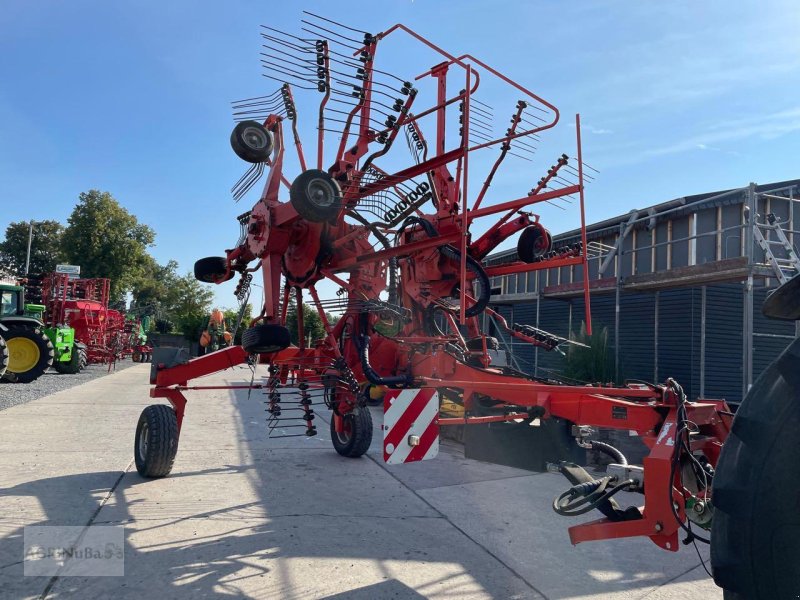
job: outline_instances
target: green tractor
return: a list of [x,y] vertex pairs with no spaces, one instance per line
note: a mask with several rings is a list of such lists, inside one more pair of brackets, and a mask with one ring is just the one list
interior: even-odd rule
[[0,373],[5,380],[18,383],[29,383],[37,379],[51,366],[64,373],[78,373],[85,362],[85,349],[81,353],[81,345],[74,342],[74,330],[63,326],[47,328],[42,319],[45,307],[41,305],[24,303],[24,288],[18,285],[0,284],[0,337],[4,341],[0,346]]

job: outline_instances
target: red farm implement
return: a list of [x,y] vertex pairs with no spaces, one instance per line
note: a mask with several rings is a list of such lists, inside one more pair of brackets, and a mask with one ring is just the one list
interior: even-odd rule
[[[555,417],[571,422],[578,443],[609,454],[614,462],[605,476],[596,477],[570,462],[556,466],[572,486],[553,503],[560,515],[580,515],[597,508],[603,517],[568,530],[573,543],[644,535],[664,549],[677,551],[680,532],[701,541],[711,521],[711,482],[733,415],[723,400],[688,401],[679,383],[575,386],[491,364],[497,340],[483,333],[489,319],[504,338],[556,352],[572,342],[531,326],[509,323],[489,307],[492,277],[565,267],[582,272],[586,329],[592,331],[587,258],[595,249],[586,243],[584,195],[589,169],[582,158],[580,117],[574,119],[575,158],[554,151],[551,165],[533,176],[533,188],[516,194],[496,177],[506,161],[517,161],[511,183],[525,177],[533,156],[544,153],[545,135],[560,122],[557,107],[473,56],[450,54],[401,24],[374,36],[307,13],[299,37],[263,27],[265,76],[279,86],[273,94],[234,103],[233,151],[251,166],[231,190],[238,201],[266,174],[263,190],[251,210],[239,216],[240,238],[224,257],[206,257],[195,264],[195,276],[202,281],[220,283],[238,277],[237,298],[246,303],[252,276],[261,273],[265,300],[238,344],[192,360],[170,360],[157,351],[151,373],[151,397],[168,399],[174,409],[158,404],[144,410],[137,429],[136,466],[144,476],[164,476],[170,471],[187,402],[184,391],[204,389],[188,381],[249,361],[269,364],[267,381],[250,387],[266,392],[270,434],[316,436],[314,406],[331,410],[330,434],[337,453],[360,457],[370,445],[373,424],[365,402],[377,390],[386,390],[385,418],[392,426],[383,446],[387,461],[402,462],[430,458],[439,427]],[[651,450],[641,466],[629,465],[620,451],[589,438],[593,426],[635,431]],[[575,212],[583,243],[557,249],[535,210],[552,206]],[[325,339],[305,343],[302,303],[310,301],[325,326]],[[485,266],[486,255],[515,235],[519,261],[501,266]],[[150,429],[163,418],[173,425],[168,449],[148,442]],[[412,58],[427,61],[405,78],[391,75],[378,57],[412,70]],[[445,398],[463,406],[464,417],[443,418],[436,402]],[[622,508],[613,497],[622,490],[642,493],[643,505]],[[291,345],[286,320],[291,300],[297,308],[298,346]],[[308,156],[300,135],[313,133],[317,152]],[[304,103],[313,101],[313,127],[303,127]],[[319,297],[324,288],[338,290],[332,299]],[[341,313],[338,323],[329,324],[328,312]]]
[[75,340],[85,345],[88,363],[111,363],[122,356],[122,351],[125,346],[125,319],[121,313],[108,308],[110,285],[110,280],[105,278],[81,279],[70,279],[66,274],[52,273],[42,278],[42,302],[45,307],[45,315],[48,322],[68,325],[75,330]]

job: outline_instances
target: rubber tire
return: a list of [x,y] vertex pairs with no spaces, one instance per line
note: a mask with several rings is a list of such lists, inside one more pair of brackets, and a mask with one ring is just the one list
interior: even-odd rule
[[[178,447],[179,435],[176,415],[174,409],[170,406],[158,404],[148,406],[142,411],[137,425],[134,443],[134,455],[137,470],[141,476],[149,478],[165,477],[171,472]],[[148,427],[148,438],[146,451],[140,453],[140,438],[144,427]]]
[[[290,202],[299,215],[310,222],[322,222],[331,221],[337,217],[342,206],[342,194],[340,186],[332,176],[325,171],[314,169],[309,169],[297,176],[290,188]],[[333,196],[330,204],[324,205],[314,202],[311,198],[307,188],[314,182],[320,180],[331,188]]]
[[79,373],[81,369],[81,360],[79,348],[73,346],[70,361],[66,362],[55,361],[53,364],[54,369],[61,374],[67,374],[71,375]]
[[339,435],[335,430],[334,419],[331,417],[330,426],[331,439],[335,450],[341,455],[350,458],[358,458],[367,452],[372,442],[373,430],[373,424],[371,414],[367,408],[361,407],[357,407],[352,411],[346,414],[342,417],[350,424],[351,430],[351,435],[345,440],[340,440]]
[[274,324],[261,323],[244,331],[242,335],[242,347],[249,353],[270,353],[279,351],[287,348],[290,344],[290,335],[289,331],[286,327]]
[[[230,141],[231,147],[238,157],[246,162],[253,163],[262,163],[268,161],[274,147],[274,140],[272,134],[259,122],[252,120],[247,120],[239,123],[235,126],[231,134]],[[261,134],[266,136],[267,142],[264,146],[258,147],[246,138],[247,132],[253,129],[257,129]]]
[[520,260],[526,263],[534,263],[552,249],[552,239],[546,229],[539,225],[531,225],[522,231],[517,243],[517,253]]
[[0,336],[0,377],[1,379],[6,370],[8,362],[8,351],[6,343],[4,339]]
[[740,405],[727,438],[722,449],[713,483],[713,501],[715,509],[711,537],[711,560],[715,583],[727,591],[725,598],[746,598],[750,600],[775,600],[800,597],[800,514],[797,503],[800,498],[800,481],[795,470],[800,462],[800,446],[797,435],[800,425],[800,341],[795,340],[759,377]]
[[35,366],[23,373],[13,373],[7,369],[3,377],[8,380],[17,383],[29,383],[36,380],[42,375],[52,366],[54,358],[54,348],[50,339],[39,327],[30,327],[23,325],[11,325],[7,331],[2,333],[7,345],[13,339],[19,337],[23,337],[32,341],[38,346],[40,354],[39,360]]
[[143,353],[137,351],[133,351],[131,355],[131,361],[135,363],[139,363],[143,362]]
[[229,280],[233,278],[235,273],[231,270],[226,277],[227,267],[227,260],[223,257],[206,257],[195,262],[194,269],[194,275],[197,280],[207,283],[221,283]]
[[81,372],[83,370],[87,367],[88,363],[88,356],[87,352],[85,348],[81,348],[79,349],[80,357],[80,368]]

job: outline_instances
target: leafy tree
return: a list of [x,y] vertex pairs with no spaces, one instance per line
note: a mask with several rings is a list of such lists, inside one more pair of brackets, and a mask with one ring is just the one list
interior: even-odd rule
[[[61,250],[61,242],[64,229],[59,222],[52,220],[34,222],[32,238],[29,273],[46,273],[54,271],[57,264],[63,261],[63,256]],[[4,239],[0,244],[0,263],[18,275],[24,274],[29,234],[29,222],[12,222],[7,226]]]
[[[249,323],[252,319],[252,305],[248,303],[245,307],[241,323],[235,334],[234,340],[234,344],[240,344],[242,332],[249,326]],[[236,325],[239,313],[239,308],[224,308],[223,313],[228,330],[232,333]]]
[[109,192],[92,190],[80,194],[78,202],[68,219],[68,225],[62,237],[62,251],[67,260],[82,267],[82,277],[110,277],[112,298],[117,298],[130,289],[137,276],[148,263],[147,248],[154,244],[155,234],[150,227],[142,223],[115,200]]
[[212,302],[214,295],[213,290],[196,280],[191,272],[176,279],[166,300],[167,308],[167,313],[176,324],[178,330],[182,332],[187,339],[196,341],[207,325]]
[[[303,305],[303,322],[304,334],[306,341],[312,344],[318,339],[324,338],[326,334],[322,321],[316,309],[305,303]],[[298,344],[299,339],[298,335],[297,312],[296,302],[292,301],[289,306],[287,314],[286,325],[289,330],[292,344]],[[326,317],[332,327],[339,320],[338,316],[326,313]]]

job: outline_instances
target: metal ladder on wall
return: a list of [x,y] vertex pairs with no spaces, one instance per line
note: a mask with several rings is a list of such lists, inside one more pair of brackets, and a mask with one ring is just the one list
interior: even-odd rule
[[[772,266],[778,280],[783,284],[800,273],[800,259],[793,245],[789,240],[781,226],[781,222],[772,212],[766,215],[767,223],[761,223],[756,221],[753,231],[755,239],[764,252],[766,261]],[[777,257],[772,249],[775,245],[783,248],[785,252],[785,257]],[[776,239],[771,239],[770,232],[774,232]]]

